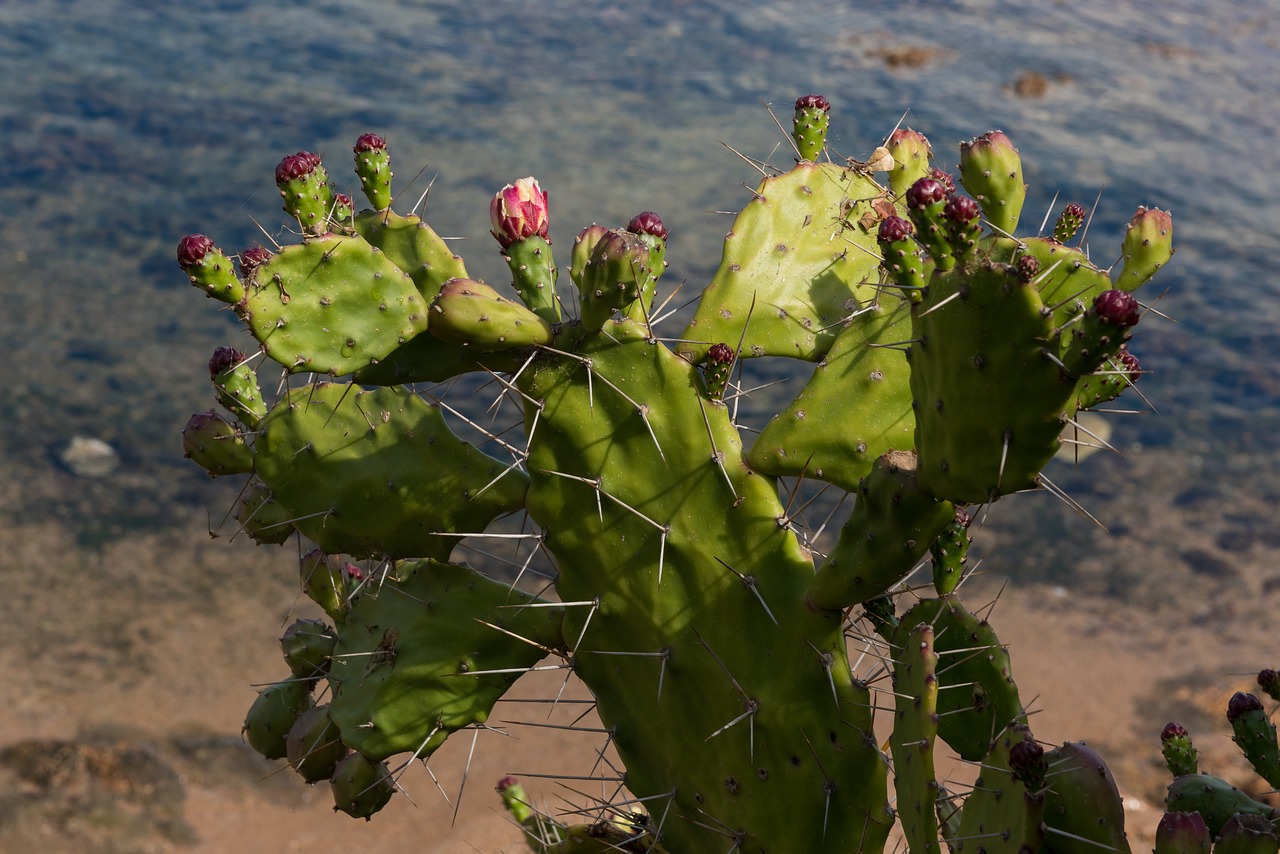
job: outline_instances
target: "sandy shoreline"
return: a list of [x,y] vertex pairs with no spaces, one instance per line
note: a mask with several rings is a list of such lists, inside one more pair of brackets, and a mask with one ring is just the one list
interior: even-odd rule
[[[402,779],[407,792],[368,824],[331,813],[327,787],[308,788],[288,772],[252,758],[238,740],[239,727],[257,684],[283,676],[275,639],[292,616],[312,616],[289,584],[289,549],[258,549],[176,535],[115,542],[92,560],[78,553],[57,525],[6,532],[13,572],[5,574],[13,608],[0,630],[0,672],[6,673],[7,714],[0,718],[0,749],[34,739],[77,742],[89,757],[61,767],[43,791],[9,762],[0,767],[0,849],[39,845],[42,850],[140,851],[321,850],[407,840],[426,851],[521,851],[520,834],[505,820],[491,785],[504,773],[586,773],[601,736],[511,725],[510,721],[542,719],[544,708],[503,702],[477,742],[460,808],[453,810],[473,739],[460,733],[433,758],[430,766],[449,802],[419,764]],[[1146,847],[1159,814],[1152,808],[1166,781],[1158,758],[1158,730],[1175,718],[1192,728],[1208,769],[1244,786],[1253,779],[1232,747],[1221,711],[1232,691],[1247,687],[1271,640],[1262,620],[1190,620],[1042,585],[1015,581],[1005,586],[990,620],[1010,652],[1023,698],[1034,701],[1033,729],[1042,741],[1086,740],[1106,756],[1132,808],[1129,827],[1136,851]],[[153,777],[141,784],[102,757],[140,746],[159,761]],[[550,779],[527,778],[529,792],[552,810],[587,801]],[[162,768],[172,769],[184,795],[162,816],[141,805],[167,778]],[[551,697],[560,689],[560,674],[537,674],[519,683],[511,696]],[[1000,578],[978,579],[966,598],[978,606],[998,595]],[[98,812],[73,822],[66,811],[93,802]],[[582,699],[586,691],[572,682],[566,697]],[[568,721],[579,712],[565,705],[555,715]],[[117,815],[99,801],[115,801]]]

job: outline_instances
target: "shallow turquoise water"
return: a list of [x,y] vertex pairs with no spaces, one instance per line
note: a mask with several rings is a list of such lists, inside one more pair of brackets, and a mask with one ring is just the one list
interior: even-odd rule
[[[166,525],[229,494],[181,459],[178,432],[189,413],[209,406],[203,367],[214,345],[241,340],[232,318],[189,288],[172,257],[179,236],[203,230],[232,252],[283,227],[270,172],[281,155],[306,147],[326,153],[337,176],[358,133],[374,129],[391,139],[400,188],[422,167],[406,198],[414,198],[433,181],[427,214],[440,232],[458,237],[473,274],[501,283],[504,271],[487,232],[487,199],[503,183],[532,172],[552,193],[554,237],[562,246],[589,221],[622,222],[640,209],[658,209],[673,231],[668,279],[697,286],[709,279],[728,220],[712,211],[738,208],[756,174],[723,145],[785,163],[783,139],[761,103],[775,103],[784,121],[795,95],[821,91],[835,103],[832,144],[840,156],[866,156],[901,118],[929,135],[943,165],[954,162],[955,143],[995,126],[1020,146],[1033,190],[1025,220],[1032,228],[1053,197],[1090,204],[1102,192],[1088,242],[1102,265],[1117,252],[1120,229],[1139,203],[1173,209],[1179,254],[1153,287],[1171,289],[1159,308],[1178,322],[1148,322],[1134,348],[1152,374],[1142,384],[1163,415],[1118,421],[1115,442],[1136,456],[1101,471],[1102,488],[1080,482],[1096,513],[1119,517],[1128,501],[1126,467],[1151,460],[1186,497],[1237,495],[1237,529],[1267,524],[1260,508],[1279,492],[1273,435],[1280,422],[1280,283],[1268,260],[1280,254],[1280,31],[1275,0],[1140,2],[871,2],[844,11],[820,2],[623,4],[600,2],[196,2],[158,8],[140,0],[8,0],[0,9],[0,334],[11,372],[0,393],[0,469],[6,476],[5,511],[20,522],[64,517],[87,540]],[[82,482],[57,466],[57,454],[75,434],[102,437],[122,454],[122,468],[103,481]],[[1029,70],[1049,80],[1042,97],[1018,97],[1014,81]]]

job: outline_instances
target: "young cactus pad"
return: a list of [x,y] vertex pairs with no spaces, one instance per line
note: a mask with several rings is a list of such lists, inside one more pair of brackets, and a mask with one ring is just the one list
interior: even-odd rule
[[[1139,374],[1127,344],[1143,307],[1131,295],[1172,253],[1168,214],[1142,208],[1123,239],[1124,270],[1117,281],[1058,239],[1013,237],[1025,194],[1017,151],[1003,134],[988,134],[963,147],[959,190],[918,131],[896,131],[867,163],[828,160],[829,101],[809,95],[796,102],[795,163],[762,179],[735,218],[718,267],[681,335],[657,328],[654,303],[667,258],[667,228],[654,211],[576,232],[567,267],[577,294],[558,289],[548,194],[532,176],[506,185],[489,199],[490,226],[512,275],[510,290],[470,279],[464,263],[421,218],[395,213],[385,138],[367,133],[354,145],[356,175],[374,210],[356,212],[315,155],[303,151],[282,160],[277,181],[299,243],[239,255],[240,269],[202,233],[181,240],[177,259],[192,285],[236,311],[260,352],[219,351],[209,368],[216,398],[235,420],[200,412],[184,430],[184,450],[211,475],[247,478],[235,519],[260,544],[301,538],[300,586],[326,620],[301,619],[284,632],[282,671],[251,707],[245,737],[264,756],[287,759],[308,782],[329,778],[338,811],[366,819],[396,797],[395,769],[428,757],[459,729],[487,727],[494,706],[521,674],[536,668],[570,671],[586,684],[619,769],[595,813],[563,821],[538,809],[520,784],[505,776],[498,791],[533,851],[797,852],[882,849],[897,819],[913,852],[1034,850],[1056,830],[1095,840],[1124,840],[1107,791],[1054,767],[1030,733],[1009,658],[991,626],[963,604],[970,506],[1035,486],[1077,409],[1117,397]],[[737,422],[741,360],[770,356],[814,362],[808,382],[756,437]],[[788,476],[846,490],[847,515],[811,529]],[[935,741],[981,766],[981,786],[956,795],[934,775]],[[1218,810],[1244,803],[1195,779],[1175,786],[1170,805]],[[472,545],[482,536],[520,542],[517,582],[488,577],[498,564]],[[1237,736],[1272,762],[1274,735],[1255,724]],[[1105,826],[1082,832],[1076,818],[1102,797]],[[535,597],[523,589],[527,569],[551,578]],[[924,576],[931,555],[937,598],[920,599]],[[481,555],[479,569],[458,562],[459,544]],[[270,381],[255,375],[268,360],[280,366]]]

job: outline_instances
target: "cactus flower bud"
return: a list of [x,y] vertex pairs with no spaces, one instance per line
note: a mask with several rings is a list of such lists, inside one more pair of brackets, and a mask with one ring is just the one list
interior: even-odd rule
[[540,187],[535,177],[527,177],[507,185],[493,197],[490,206],[491,232],[504,250],[517,241],[536,236],[549,240],[548,195]]
[[928,176],[941,184],[944,188],[947,195],[952,196],[956,194],[957,188],[954,177],[949,173],[936,167],[930,170]]
[[1137,324],[1141,316],[1139,303],[1132,295],[1124,291],[1116,289],[1112,289],[1103,292],[1096,297],[1093,304],[1093,310],[1099,319],[1110,325],[1125,328],[1129,328]]
[[356,154],[362,154],[377,150],[385,150],[387,146],[386,140],[377,133],[363,133],[357,140],[353,149]]
[[1262,703],[1255,695],[1245,692],[1236,692],[1231,698],[1228,704],[1227,715],[1228,722],[1234,724],[1237,719],[1252,711],[1259,711],[1263,709]]
[[278,185],[297,179],[309,174],[321,165],[321,159],[316,153],[305,151],[300,151],[294,154],[286,156],[280,161],[275,170],[275,180]]
[[1010,747],[1009,762],[1014,779],[1023,783],[1029,792],[1037,792],[1043,789],[1048,768],[1043,749],[1035,740],[1022,740]]
[[273,257],[271,252],[263,247],[257,246],[242,251],[239,256],[238,263],[241,275],[246,278],[250,277],[259,266]]
[[645,211],[632,218],[627,226],[626,230],[632,233],[657,237],[664,241],[668,239],[669,233],[658,214],[651,211]]
[[1053,232],[1053,239],[1060,243],[1065,243],[1072,239],[1083,224],[1088,212],[1083,206],[1076,203],[1071,203],[1066,206],[1056,222]]
[[1176,722],[1168,722],[1161,732],[1160,738],[1163,743],[1173,738],[1180,738],[1185,737],[1189,734],[1185,727]]
[[1280,701],[1280,675],[1275,670],[1267,668],[1260,671],[1257,676],[1257,682],[1261,689],[1266,693],[1274,700]]
[[915,230],[910,220],[897,216],[890,216],[881,222],[877,236],[879,243],[892,243],[907,239],[914,235]]
[[[979,205],[972,199],[966,196],[952,196],[945,205],[942,214],[943,218],[957,225],[967,224],[971,223],[979,217],[981,213]],[[935,183],[941,185],[940,181]]]
[[214,249],[214,242],[204,234],[192,234],[184,237],[180,240],[177,249],[177,261],[184,270],[202,261],[207,254]]
[[906,191],[906,203],[909,208],[925,208],[940,202],[946,203],[947,197],[947,191],[943,184],[935,179],[926,177],[918,180]]
[[215,378],[226,370],[237,366],[245,360],[245,355],[231,346],[218,346],[214,351],[209,361],[208,366],[211,379]]
[[1038,259],[1030,255],[1024,255],[1018,258],[1015,264],[1016,274],[1019,280],[1024,283],[1029,283],[1039,273],[1039,264]]

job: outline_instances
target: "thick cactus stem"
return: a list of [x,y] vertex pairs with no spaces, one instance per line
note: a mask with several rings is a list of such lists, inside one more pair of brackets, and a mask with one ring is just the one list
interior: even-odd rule
[[1026,194],[1020,157],[1007,136],[999,131],[992,131],[960,145],[960,177],[965,189],[979,202],[986,218],[997,231],[1011,236],[1016,229]]
[[939,831],[935,806],[939,791],[934,771],[933,749],[939,722],[937,711],[938,685],[937,675],[938,657],[933,648],[934,632],[930,624],[922,623],[907,632],[906,643],[898,654],[893,680],[895,702],[894,725],[890,743],[893,759],[898,815],[912,852],[940,852]]
[[355,171],[360,181],[362,190],[374,209],[380,211],[388,209],[392,201],[390,160],[385,139],[374,133],[365,133],[358,138],[353,148],[355,163]]

